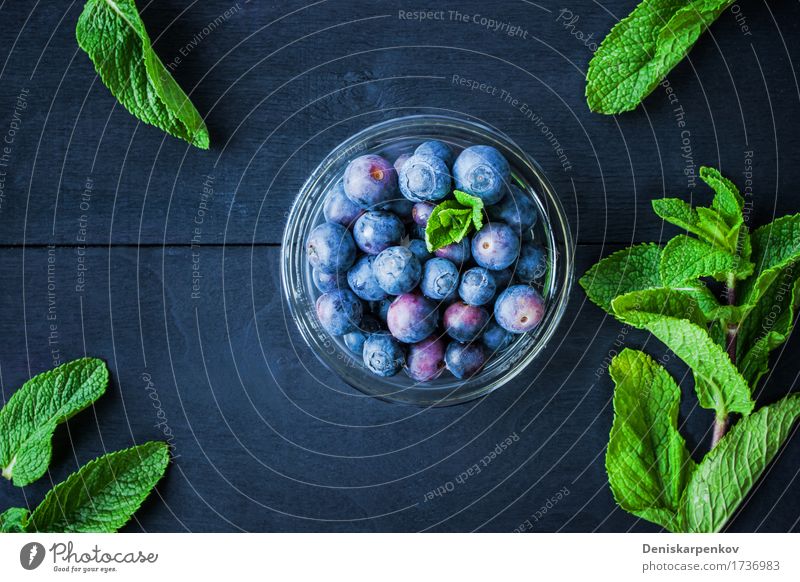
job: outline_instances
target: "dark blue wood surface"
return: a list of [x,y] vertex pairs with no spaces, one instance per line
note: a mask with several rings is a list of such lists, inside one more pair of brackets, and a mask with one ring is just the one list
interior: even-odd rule
[[[689,175],[703,164],[718,166],[742,187],[752,162],[755,225],[799,208],[800,90],[793,64],[800,55],[800,5],[796,2],[744,1],[724,14],[668,79],[672,93],[660,87],[638,111],[614,118],[589,114],[583,98],[583,79],[594,41],[635,6],[632,0],[593,2],[436,2],[444,20],[412,21],[400,13],[429,7],[425,4],[387,1],[262,2],[164,0],[138,3],[157,51],[208,120],[213,148],[202,152],[140,123],[117,105],[75,43],[74,27],[83,2],[13,1],[0,2],[0,137],[14,130],[0,193],[0,386],[4,400],[30,375],[85,353],[107,360],[114,384],[97,405],[58,430],[51,474],[22,491],[0,482],[0,506],[38,502],[50,485],[98,454],[150,439],[170,438],[177,456],[155,498],[148,501],[128,531],[471,531],[511,531],[529,519],[534,531],[656,531],[615,507],[606,482],[602,456],[611,422],[611,382],[598,369],[613,348],[621,327],[574,291],[560,334],[526,377],[480,401],[452,408],[425,410],[390,405],[361,396],[325,373],[307,351],[287,315],[277,279],[282,230],[295,193],[319,159],[346,136],[374,122],[411,112],[451,111],[473,116],[506,132],[540,162],[561,194],[577,238],[578,275],[601,256],[632,241],[661,240],[674,234],[649,211],[651,199],[665,195],[709,195]],[[800,530],[800,438],[794,438],[729,527],[734,531]],[[761,400],[767,403],[795,386],[800,345],[793,338],[781,354]],[[691,448],[707,449],[711,416],[693,406],[691,381],[678,365],[686,394],[682,415]],[[207,176],[212,176],[215,194],[204,210],[200,255],[202,299],[191,300],[193,223]],[[528,105],[552,131],[570,161],[565,170],[541,128],[503,98],[503,91]],[[474,14],[519,27],[522,37],[488,30]],[[498,87],[495,96],[453,83],[454,74]],[[661,345],[637,333],[626,344],[659,354]],[[480,462],[510,435],[514,443],[487,464]],[[535,518],[548,500],[564,489],[570,493]],[[57,320],[47,320],[52,298]]]

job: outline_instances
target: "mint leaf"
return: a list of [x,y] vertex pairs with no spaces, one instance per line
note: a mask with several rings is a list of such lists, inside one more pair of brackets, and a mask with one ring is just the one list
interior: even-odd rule
[[481,229],[483,225],[482,220],[483,201],[479,198],[460,191],[454,190],[455,200],[446,200],[436,205],[429,218],[425,233],[426,245],[430,253],[449,244],[460,242],[469,232],[474,225],[476,231]]
[[783,444],[800,414],[800,396],[787,397],[772,405],[763,407],[753,414],[738,421],[728,434],[724,436],[716,447],[709,452],[693,473],[681,501],[681,510],[688,532],[719,532],[730,518]]
[[712,277],[721,281],[726,280],[728,273],[734,272],[738,278],[743,278],[752,273],[753,264],[743,260],[724,249],[712,245],[703,241],[683,235],[678,235],[668,242],[662,252],[659,269],[661,278],[665,286],[677,286],[700,277]]
[[11,507],[0,514],[0,533],[25,533],[30,513],[27,509],[23,508]]
[[590,300],[606,311],[612,313],[612,300],[618,296],[634,291],[662,287],[658,269],[662,252],[658,245],[647,243],[630,247],[616,252],[600,261],[587,271],[579,281]]
[[754,406],[749,386],[731,361],[723,348],[713,341],[706,330],[686,320],[665,317],[647,323],[643,326],[664,343],[682,360],[692,369],[695,379],[695,387],[700,405],[707,409],[715,410],[718,417],[725,418],[730,412],[736,412],[746,415],[752,411]]
[[715,191],[715,196],[712,203],[712,207],[724,220],[730,228],[742,226],[744,221],[742,213],[744,206],[744,200],[736,186],[728,179],[722,176],[718,169],[707,167],[700,167],[700,178]]
[[454,195],[456,199],[461,205],[472,209],[472,221],[476,231],[480,231],[483,226],[482,217],[482,212],[484,208],[484,203],[482,199],[459,190],[454,190]]
[[737,254],[737,242],[739,231],[739,226],[730,226],[719,212],[711,208],[701,207],[697,207],[696,210],[701,228],[705,233],[702,238],[711,245],[727,250],[732,254]]
[[744,201],[734,184],[722,176],[716,169],[701,166],[700,177],[716,192],[711,207],[700,207],[694,208],[682,200],[673,198],[666,198],[652,201],[653,210],[663,219],[695,235],[708,244],[727,251],[733,255],[740,255],[745,262],[750,259],[750,246],[742,213]]
[[625,18],[617,24],[603,41],[591,61],[587,75],[586,97],[590,109],[597,113],[614,114],[634,109],[644,98],[652,92],[666,74],[685,57],[701,34],[734,0],[644,0]]
[[42,502],[32,513],[27,527],[27,531],[77,533],[82,532],[105,533],[114,532],[127,523],[164,474],[169,461],[169,448],[164,442],[149,442],[138,446],[104,455],[88,463],[50,491]]
[[14,485],[21,486],[28,485],[44,474],[50,462],[52,445],[51,440],[56,426],[90,405],[105,392],[108,382],[108,371],[104,363],[97,359],[85,358],[70,362],[33,377],[20,388],[0,411],[0,467],[5,478],[13,480]]
[[664,220],[698,236],[703,236],[707,233],[700,227],[699,218],[695,209],[688,203],[680,199],[674,198],[653,199],[651,205],[655,213]]
[[462,240],[467,234],[472,223],[472,209],[461,206],[456,200],[445,200],[437,205],[432,212],[427,223],[425,234],[427,249],[431,252],[448,245]]
[[762,295],[756,305],[749,310],[739,325],[737,347],[737,364],[744,378],[751,386],[756,387],[761,377],[769,371],[770,352],[786,342],[793,329],[800,300],[800,274],[787,267]]
[[616,387],[614,393],[614,417],[606,457],[606,467],[612,492],[617,503],[627,511],[673,531],[682,529],[678,519],[681,496],[695,465],[677,428],[677,420],[680,398],[680,389],[667,371],[643,352],[626,349],[613,359],[609,370]]
[[155,126],[202,149],[209,149],[209,134],[203,119],[152,49],[151,42],[133,0],[88,0],[78,20],[76,34],[79,46],[88,54],[103,82],[122,105],[132,114],[144,122]]
[[784,268],[788,267],[800,258],[800,214],[796,214],[779,218],[772,222],[753,231],[749,238],[752,245],[752,254],[751,259],[755,265],[755,275],[748,280],[744,281],[741,287],[741,294],[746,305],[754,306],[780,274]]
[[677,289],[669,288],[660,288],[636,291],[619,296],[612,301],[613,314],[620,320],[637,327],[641,327],[664,316],[688,320],[703,327],[709,323],[705,312],[714,313],[718,304],[714,297],[706,287],[702,285],[696,288]]

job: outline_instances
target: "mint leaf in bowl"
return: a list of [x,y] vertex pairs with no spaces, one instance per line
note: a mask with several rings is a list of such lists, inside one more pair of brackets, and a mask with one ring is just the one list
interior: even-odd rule
[[431,252],[454,243],[460,242],[470,231],[473,226],[477,232],[483,227],[482,214],[484,204],[481,199],[459,190],[454,190],[455,199],[445,200],[436,206],[429,217],[425,232],[425,238],[428,251]]

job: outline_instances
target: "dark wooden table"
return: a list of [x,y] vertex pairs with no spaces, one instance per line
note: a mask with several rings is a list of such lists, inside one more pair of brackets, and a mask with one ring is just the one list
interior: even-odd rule
[[[584,75],[595,42],[635,6],[633,0],[563,3],[518,0],[445,2],[164,0],[138,3],[158,53],[209,121],[211,151],[195,150],[128,115],[98,80],[87,56],[75,44],[74,29],[83,2],[0,1],[0,132],[7,142],[0,210],[0,383],[4,400],[32,374],[84,354],[105,358],[113,374],[113,386],[97,405],[58,430],[51,473],[24,491],[0,482],[0,506],[38,502],[52,484],[98,454],[152,439],[169,439],[176,459],[158,490],[126,529],[130,531],[512,531],[528,519],[534,531],[656,531],[655,527],[615,508],[602,461],[611,421],[611,382],[598,369],[615,346],[620,327],[575,290],[558,336],[524,378],[482,400],[446,409],[422,410],[369,400],[328,375],[303,346],[287,314],[277,278],[281,235],[295,193],[322,155],[351,133],[380,120],[415,112],[454,112],[475,117],[506,132],[538,160],[560,192],[576,235],[577,275],[600,257],[634,241],[662,240],[676,232],[651,214],[649,200],[666,194],[708,200],[708,192],[693,176],[702,164],[718,166],[741,187],[750,168],[755,192],[753,224],[800,209],[800,89],[793,64],[800,56],[800,3],[745,0],[727,11],[668,78],[672,93],[660,87],[638,111],[615,118],[590,114],[583,99]],[[729,527],[733,531],[800,530],[800,438],[794,438]],[[690,377],[677,365],[686,396],[682,416],[689,445],[700,453],[709,443],[711,414],[695,408]],[[795,385],[800,347],[794,338],[782,351],[761,399],[766,402]],[[636,333],[626,343],[659,354],[661,344]],[[441,20],[411,20],[406,13],[423,8],[442,11]],[[495,93],[463,88],[456,75],[498,88]],[[509,436],[514,443],[489,463],[480,462]],[[508,25],[494,31],[481,22],[483,17]],[[193,272],[199,272],[199,298],[192,298]],[[557,139],[569,162],[560,161],[551,139]]]

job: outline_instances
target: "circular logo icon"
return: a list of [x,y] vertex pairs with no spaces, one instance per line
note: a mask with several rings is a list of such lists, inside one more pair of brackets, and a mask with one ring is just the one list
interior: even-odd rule
[[33,570],[40,566],[45,557],[45,549],[43,545],[37,542],[29,542],[23,546],[20,552],[20,562],[23,568],[27,570]]

